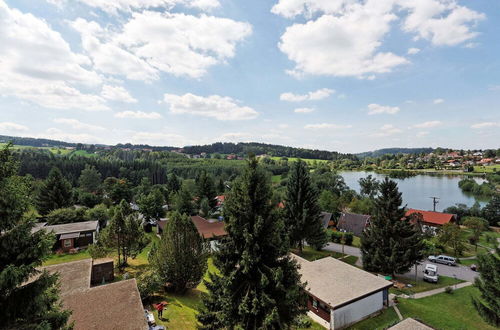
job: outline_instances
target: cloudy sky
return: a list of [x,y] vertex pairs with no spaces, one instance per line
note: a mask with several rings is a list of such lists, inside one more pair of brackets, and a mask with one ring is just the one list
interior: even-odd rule
[[39,137],[75,142],[116,144],[128,142],[178,146],[226,141],[254,141],[349,152],[359,152],[385,147],[411,147],[500,148],[500,0],[251,0],[0,0],[0,134]]

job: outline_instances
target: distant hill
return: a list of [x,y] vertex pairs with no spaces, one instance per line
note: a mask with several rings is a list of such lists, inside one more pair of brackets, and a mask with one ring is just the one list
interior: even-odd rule
[[313,149],[308,149],[277,145],[251,142],[239,143],[226,143],[219,142],[208,145],[194,146],[187,146],[182,149],[185,154],[198,154],[205,153],[210,154],[214,153],[227,154],[236,154],[245,155],[249,153],[253,153],[257,155],[265,154],[270,156],[285,157],[295,157],[307,159],[320,159],[324,160],[349,159],[356,159],[356,156],[349,154],[344,154],[337,152]]
[[380,149],[373,151],[365,152],[356,154],[356,156],[360,158],[373,157],[377,157],[388,154],[411,154],[430,153],[434,151],[435,149],[428,147],[426,148],[388,148]]

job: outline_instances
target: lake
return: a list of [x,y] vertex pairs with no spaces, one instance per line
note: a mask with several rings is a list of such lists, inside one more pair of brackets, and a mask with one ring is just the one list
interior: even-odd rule
[[[483,199],[478,199],[469,194],[464,194],[458,186],[458,182],[463,178],[460,176],[436,175],[418,175],[404,179],[393,179],[398,185],[398,189],[403,195],[403,202],[410,208],[425,210],[433,210],[433,202],[431,196],[440,197],[439,202],[436,207],[436,211],[441,211],[446,208],[454,205],[458,203],[465,204],[471,207],[477,200],[483,207],[487,201]],[[338,172],[344,178],[345,182],[350,188],[355,190],[359,193],[360,188],[358,180],[367,176],[370,174],[379,180],[383,180],[387,175],[370,172],[352,171]],[[474,178],[478,183],[482,183],[484,179],[478,178]]]

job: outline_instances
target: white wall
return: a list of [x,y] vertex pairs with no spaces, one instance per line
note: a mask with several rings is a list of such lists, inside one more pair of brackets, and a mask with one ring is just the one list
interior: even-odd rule
[[367,316],[380,310],[383,308],[383,290],[373,294],[355,302],[342,307],[339,309],[334,310],[334,329],[339,329],[356,322],[359,321]]

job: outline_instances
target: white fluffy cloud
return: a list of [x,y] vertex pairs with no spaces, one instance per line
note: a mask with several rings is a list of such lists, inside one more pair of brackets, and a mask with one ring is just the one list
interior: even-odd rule
[[435,104],[440,104],[444,103],[445,100],[444,99],[438,98],[439,99],[434,99],[433,102]]
[[[177,5],[182,5],[190,8],[194,8],[206,11],[219,7],[220,5],[219,0],[76,0],[91,7],[99,9],[110,14],[117,14],[120,12],[131,12],[134,10],[138,10],[152,8],[163,8],[168,10]],[[56,5],[61,8],[68,0],[45,0],[48,2]]]
[[442,122],[437,120],[433,121],[428,121],[421,123],[413,125],[414,128],[430,128],[437,127],[442,125]]
[[409,48],[407,52],[407,54],[412,55],[418,54],[420,51],[420,49],[418,48]]
[[296,113],[310,113],[316,110],[313,108],[297,108],[293,111]]
[[4,133],[7,132],[21,132],[28,131],[28,127],[27,127],[23,125],[11,122],[0,122],[0,132]]
[[[295,64],[295,68],[288,72],[294,75],[312,74],[317,75],[348,76],[372,79],[374,75],[391,71],[396,67],[410,62],[406,58],[388,51],[380,51],[383,41],[393,26],[400,26],[403,31],[413,35],[415,39],[425,39],[436,45],[456,45],[474,38],[478,34],[472,30],[474,25],[485,17],[484,15],[459,5],[453,0],[292,0],[280,0],[271,10],[275,14],[291,19],[301,15],[309,20],[304,23],[296,23],[288,27],[281,37],[279,47]],[[411,48],[408,54],[414,54],[417,48]],[[397,20],[401,20],[403,24],[393,24]]]
[[500,122],[481,122],[479,123],[478,123],[471,125],[471,128],[476,129],[490,128],[495,127],[500,127]]
[[68,142],[81,143],[99,143],[99,139],[92,135],[85,133],[81,133],[75,134],[66,132],[56,128],[50,128],[45,131],[47,132],[37,135],[36,137],[56,140]]
[[84,123],[76,119],[68,118],[57,118],[53,120],[55,123],[62,124],[73,129],[78,130],[102,131],[104,128],[100,126]]
[[379,105],[380,104],[369,104],[368,107],[369,111],[368,112],[369,115],[380,114],[395,114],[399,112],[400,110],[400,108],[396,106],[395,107]]
[[136,103],[137,99],[133,98],[125,88],[121,86],[118,86],[104,85],[102,89],[101,96],[106,99],[109,100],[122,102],[129,103]]
[[220,120],[247,120],[256,118],[258,116],[258,112],[247,106],[240,106],[238,101],[231,98],[217,95],[213,95],[205,97],[188,93],[183,95],[165,94],[164,97],[164,102],[169,104],[170,112],[174,114],[189,114],[213,118]]
[[305,129],[309,129],[313,130],[320,129],[345,129],[350,128],[353,126],[351,125],[343,125],[327,123],[320,123],[318,124],[309,124],[304,126]]
[[280,100],[285,101],[294,102],[298,102],[310,100],[320,100],[328,97],[332,94],[335,93],[335,90],[326,88],[322,88],[315,91],[309,92],[306,94],[295,94],[290,92],[282,93],[280,96]]
[[125,111],[121,112],[115,113],[114,117],[118,118],[122,118],[143,119],[158,119],[162,118],[161,114],[160,114],[156,112],[148,112],[150,113],[139,111]]
[[187,76],[195,78],[199,78],[204,75],[209,67],[222,63],[235,55],[236,44],[240,42],[252,33],[252,28],[250,24],[229,19],[205,15],[195,16],[177,13],[145,11],[140,13],[133,13],[131,19],[119,28],[104,28],[95,22],[89,22],[80,18],[72,22],[72,26],[81,33],[83,47],[86,52],[91,57],[95,67],[102,72],[115,75],[123,75],[130,79],[143,80],[154,80],[159,78],[159,73],[163,72],[178,76]]
[[402,129],[398,128],[391,124],[386,124],[382,126],[376,133],[372,134],[372,136],[379,137],[384,137],[393,135],[397,134],[402,133]]
[[0,73],[0,94],[12,96],[49,108],[64,109],[104,110],[108,109],[103,98],[94,94],[81,92],[80,88],[97,88],[101,83],[101,76],[86,68],[90,63],[89,58],[83,55],[74,53],[67,42],[43,20],[36,17],[31,14],[25,14],[18,10],[9,8],[4,1],[0,0]]

